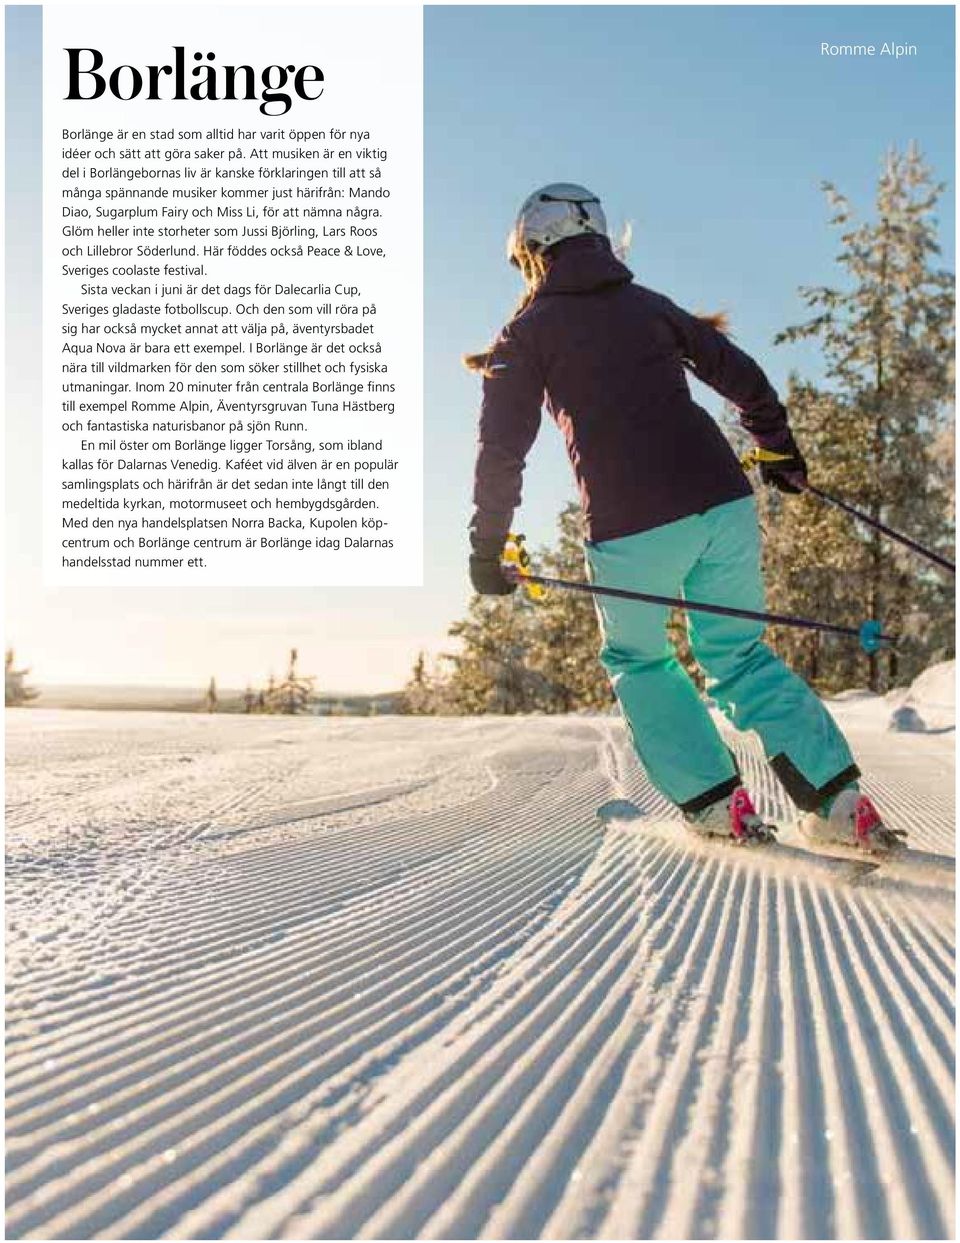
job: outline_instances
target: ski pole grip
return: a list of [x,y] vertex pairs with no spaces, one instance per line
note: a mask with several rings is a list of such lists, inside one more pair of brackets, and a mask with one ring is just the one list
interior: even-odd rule
[[503,574],[508,580],[523,585],[529,597],[533,600],[541,600],[545,594],[544,586],[526,581],[530,573],[531,561],[524,542],[523,534],[508,533],[501,560]]
[[745,472],[764,464],[771,464],[781,461],[789,461],[792,455],[775,452],[756,446],[740,456],[740,465]]

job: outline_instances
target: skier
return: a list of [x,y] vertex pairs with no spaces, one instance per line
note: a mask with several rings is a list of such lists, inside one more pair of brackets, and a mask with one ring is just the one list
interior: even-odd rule
[[[504,574],[501,557],[520,494],[525,460],[539,429],[543,404],[561,429],[578,485],[585,520],[587,568],[592,582],[758,610],[764,608],[759,533],[754,493],[720,427],[690,396],[685,368],[737,407],[742,424],[762,448],[783,456],[761,466],[762,480],[786,493],[802,492],[807,466],[788,426],[787,413],[760,367],[723,334],[720,318],[696,317],[638,283],[613,251],[600,201],[579,184],[547,184],[524,201],[508,241],[508,258],[522,273],[526,294],[491,348],[464,361],[484,377],[469,561],[472,586],[483,595],[508,595],[517,585]],[[761,623],[692,612],[688,624],[692,649],[707,677],[710,694],[736,729],[757,731],[773,771],[804,815],[800,830],[812,840],[883,850],[896,840],[858,784],[860,773],[843,736],[815,693],[763,644]],[[757,814],[734,759],[667,641],[667,608],[606,598],[597,602],[603,638],[601,654],[640,759],[652,783],[679,808],[695,833],[751,841],[768,841],[776,830]]]

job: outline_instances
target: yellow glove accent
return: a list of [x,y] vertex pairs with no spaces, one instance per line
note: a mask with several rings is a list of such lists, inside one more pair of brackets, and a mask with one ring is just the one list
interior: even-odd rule
[[793,455],[774,452],[755,446],[740,458],[741,467],[746,471],[756,467],[763,463],[772,463],[789,460]]
[[502,565],[515,567],[519,579],[532,600],[542,600],[546,594],[546,590],[542,585],[523,581],[529,575],[531,562],[524,542],[524,536],[520,534],[509,533],[501,558]]

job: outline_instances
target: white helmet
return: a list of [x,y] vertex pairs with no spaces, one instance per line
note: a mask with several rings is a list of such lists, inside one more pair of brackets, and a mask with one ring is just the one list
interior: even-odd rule
[[515,265],[518,261],[518,252],[521,248],[544,249],[564,239],[587,233],[607,236],[607,222],[598,198],[582,186],[570,183],[552,183],[537,190],[526,199],[521,208],[507,243],[508,258]]

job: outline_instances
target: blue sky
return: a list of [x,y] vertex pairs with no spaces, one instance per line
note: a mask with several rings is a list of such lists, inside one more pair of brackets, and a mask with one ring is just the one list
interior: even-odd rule
[[[483,7],[428,9],[426,28],[427,397],[436,432],[435,459],[452,464],[469,460],[475,381],[456,367],[458,350],[484,345],[518,295],[517,277],[501,260],[505,235],[519,202],[540,183],[569,180],[585,184],[603,199],[610,223],[632,221],[634,236],[629,262],[638,279],[694,310],[727,309],[739,344],[757,357],[777,384],[794,368],[817,373],[815,347],[772,347],[776,330],[803,317],[796,287],[833,280],[835,245],[819,183],[831,179],[858,204],[868,208],[884,149],[916,139],[943,180],[953,183],[953,10],[939,7],[677,7]],[[556,511],[572,494],[558,433],[547,425],[528,464],[522,524],[529,536],[548,537]],[[832,59],[820,56],[820,44],[915,42],[916,58]],[[462,526],[466,509],[449,466],[432,499],[438,523]],[[953,192],[943,198],[944,235],[952,241]],[[719,409],[719,402],[701,390],[707,408]]]
[[[460,353],[484,345],[501,325],[520,291],[503,257],[504,240],[519,202],[537,185],[554,180],[582,181],[602,196],[612,223],[633,222],[631,264],[639,279],[693,309],[728,309],[737,339],[781,384],[792,366],[815,374],[818,360],[812,347],[772,348],[775,331],[802,316],[796,286],[832,280],[836,240],[828,228],[820,181],[830,179],[866,209],[885,147],[917,139],[940,177],[952,185],[940,212],[947,243],[953,236],[953,8],[940,6],[676,7],[428,7],[425,12],[426,160],[426,577],[423,589],[231,590],[43,589],[35,529],[39,491],[39,329],[32,255],[39,243],[37,126],[25,104],[35,86],[36,31],[27,19],[8,27],[8,87],[17,103],[8,170],[8,214],[17,258],[10,271],[8,357],[14,358],[9,492],[8,635],[42,680],[205,684],[212,672],[224,686],[264,677],[293,642],[325,688],[375,690],[400,685],[419,648],[441,649],[447,627],[466,606],[465,541],[475,437],[478,383],[459,366]],[[533,541],[549,538],[557,511],[574,494],[557,432],[546,423],[529,462],[521,526]],[[916,43],[916,57],[822,58],[820,43],[880,43]]]

